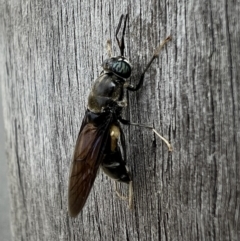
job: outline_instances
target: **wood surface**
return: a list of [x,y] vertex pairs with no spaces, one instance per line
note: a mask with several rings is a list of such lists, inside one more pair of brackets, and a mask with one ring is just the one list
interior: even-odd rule
[[[212,240],[217,241],[240,240],[240,67],[240,1],[213,0],[205,1],[159,1],[155,0],[129,1],[65,1],[13,1],[1,0],[1,79],[5,125],[6,147],[11,198],[11,220],[13,240],[19,241],[54,240],[94,240],[113,241],[132,240]],[[102,61],[107,58],[106,41],[112,39],[114,54],[119,54],[114,35],[120,16],[129,13],[126,35],[126,54],[134,68],[130,83],[135,84],[155,49],[164,38],[171,34],[172,39],[163,50],[148,72],[142,89],[136,93],[128,93],[128,106],[123,116],[135,122],[153,125],[173,146],[173,153],[168,152],[166,145],[149,130],[137,127],[124,127],[127,145],[127,162],[133,177],[134,195],[134,210],[128,210],[127,203],[121,200],[115,195],[113,182],[100,171],[85,207],[76,219],[69,217],[67,210],[67,190],[69,169],[75,143],[87,103],[87,96],[94,81],[100,74]],[[121,191],[126,194],[127,186],[122,185]]]

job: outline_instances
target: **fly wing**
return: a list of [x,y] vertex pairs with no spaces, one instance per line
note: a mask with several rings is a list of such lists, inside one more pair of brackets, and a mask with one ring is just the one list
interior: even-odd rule
[[104,119],[101,124],[87,123],[86,118],[85,118],[82,125],[77,141],[75,149],[72,163],[70,173],[68,194],[69,214],[73,217],[77,216],[83,207],[89,194],[93,184],[96,177],[97,172],[102,161],[104,157],[104,153],[109,136],[109,127],[111,123],[110,118]]

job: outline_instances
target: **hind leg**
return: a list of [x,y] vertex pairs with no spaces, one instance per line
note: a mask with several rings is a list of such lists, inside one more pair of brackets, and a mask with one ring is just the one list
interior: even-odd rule
[[132,181],[129,182],[129,192],[128,196],[123,196],[119,191],[117,187],[117,181],[113,182],[115,183],[115,191],[118,197],[124,200],[128,200],[130,210],[131,208],[132,210],[133,196],[133,188]]

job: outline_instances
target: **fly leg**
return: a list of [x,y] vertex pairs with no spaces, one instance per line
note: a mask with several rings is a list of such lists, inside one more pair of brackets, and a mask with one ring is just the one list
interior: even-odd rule
[[161,139],[162,139],[167,146],[169,151],[172,152],[173,150],[172,146],[171,145],[168,141],[167,139],[166,139],[157,132],[156,129],[155,129],[151,126],[146,125],[144,124],[134,123],[130,123],[130,125],[136,125],[134,126],[144,127],[150,129]]
[[107,49],[107,53],[109,58],[113,57],[112,56],[112,47],[111,40],[107,40],[107,46],[106,44]]
[[171,40],[171,36],[168,36],[157,48],[154,53],[154,54],[151,59],[148,63],[141,75],[140,79],[136,87],[132,86],[133,85],[129,85],[125,88],[127,88],[127,90],[132,91],[136,91],[140,89],[142,87],[144,79],[145,74],[151,65],[154,60],[154,59],[158,58],[159,54],[161,50],[167,42]]
[[121,194],[117,186],[117,181],[114,181],[114,188],[117,195],[120,199],[127,200],[128,198],[128,196],[125,196]]
[[127,200],[128,200],[129,205],[129,209],[132,209],[133,197],[133,185],[131,180],[129,183],[129,192],[128,196],[125,196],[121,194],[117,187],[117,181],[113,182],[115,183],[114,185],[115,191],[117,195],[120,199]]
[[156,129],[151,126],[144,124],[137,123],[133,123],[128,120],[122,119],[120,116],[119,120],[122,124],[127,125],[132,125],[142,127],[149,129],[150,129],[161,139],[162,139],[167,146],[169,151],[172,152],[173,150],[172,146],[168,141],[167,139],[166,139],[156,131]]

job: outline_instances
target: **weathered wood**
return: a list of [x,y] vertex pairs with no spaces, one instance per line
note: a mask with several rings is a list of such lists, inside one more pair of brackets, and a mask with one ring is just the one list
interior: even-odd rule
[[[238,1],[146,1],[124,1],[38,1],[3,1],[1,18],[3,38],[2,70],[1,74],[3,94],[7,152],[9,167],[13,240],[210,240],[240,240],[240,234],[240,131],[240,70],[239,66],[240,60],[240,10]],[[85,208],[76,220],[68,217],[67,210],[67,188],[69,167],[74,146],[86,105],[87,95],[92,84],[102,70],[99,66],[103,59],[107,57],[106,42],[109,38],[113,40],[117,51],[114,32],[121,14],[129,12],[130,17],[126,37],[126,49],[127,55],[135,68],[131,82],[136,83],[141,71],[151,56],[156,46],[170,33],[173,39],[162,52],[158,60],[154,62],[146,77],[143,88],[137,93],[128,93],[129,105],[125,115],[135,122],[152,124],[167,138],[171,140],[174,148],[173,153],[169,153],[166,146],[149,131],[135,127],[125,128],[128,146],[128,163],[134,179],[134,210],[128,211],[126,203],[118,199],[115,194],[112,181],[101,172],[98,176]]]

